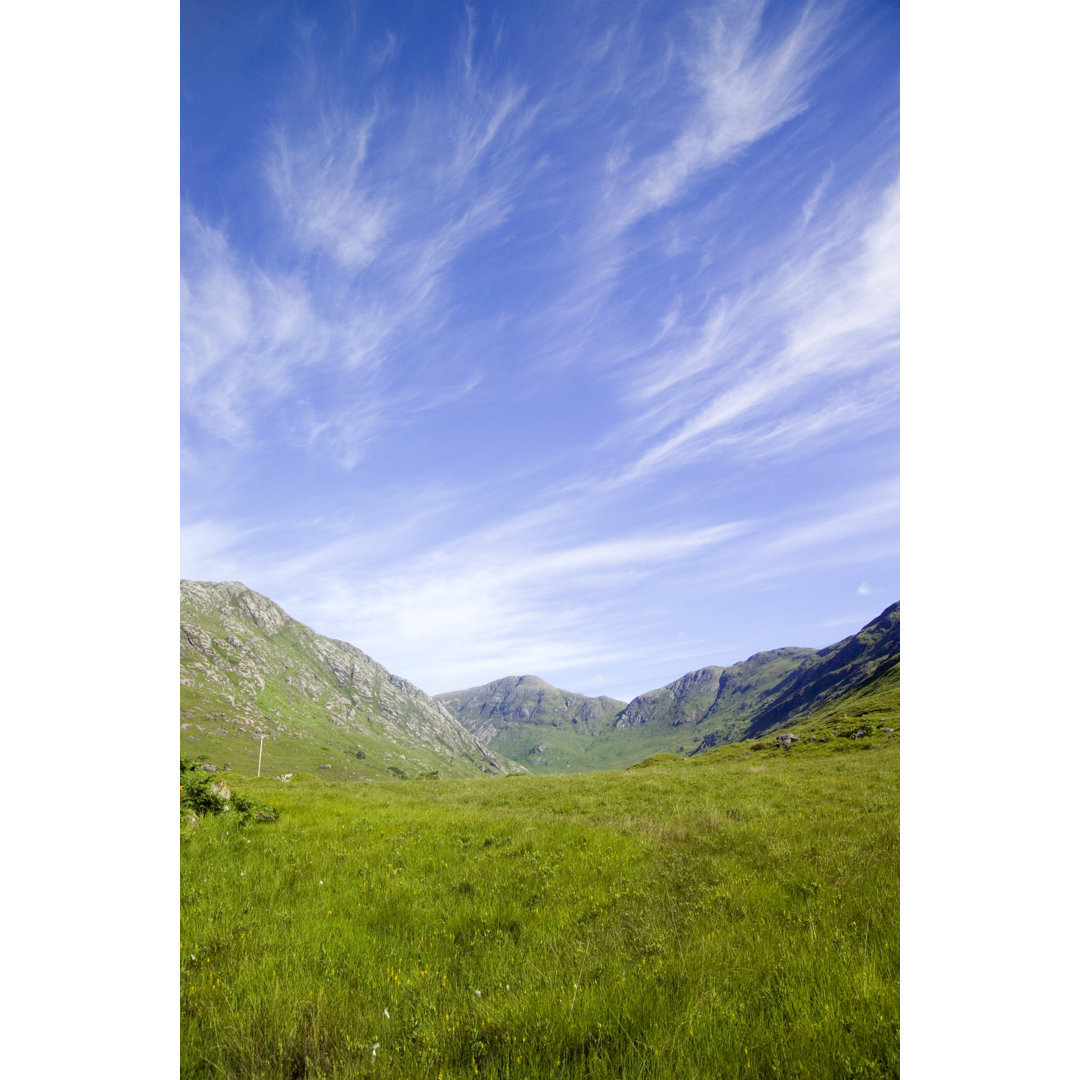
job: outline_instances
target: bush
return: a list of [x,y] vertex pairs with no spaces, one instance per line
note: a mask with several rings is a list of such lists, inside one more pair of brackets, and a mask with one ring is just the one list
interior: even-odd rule
[[203,770],[200,763],[182,759],[180,761],[180,808],[182,816],[190,818],[193,814],[197,817],[234,810],[239,814],[239,823],[241,827],[253,821],[262,823],[276,821],[279,813],[273,808],[252,797],[238,792],[231,795],[231,803],[220,791],[213,788],[214,776]]
[[278,812],[275,808],[271,807],[252,797],[237,792],[233,798],[233,808],[241,814],[239,825],[243,827],[253,821],[261,823],[268,823],[278,820]]
[[219,792],[211,788],[212,775],[204,771],[199,763],[180,759],[180,807],[182,812],[193,813],[199,816],[223,812],[228,806],[227,802]]

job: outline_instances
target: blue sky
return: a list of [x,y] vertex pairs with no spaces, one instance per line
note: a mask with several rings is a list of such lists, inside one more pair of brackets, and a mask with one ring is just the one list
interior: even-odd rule
[[181,575],[244,581],[320,632],[349,641],[432,694],[527,672],[572,690],[627,699],[706,664],[728,664],[781,644],[821,646],[853,632],[899,596],[898,476],[899,142],[898,4],[482,3],[184,3],[181,7]]

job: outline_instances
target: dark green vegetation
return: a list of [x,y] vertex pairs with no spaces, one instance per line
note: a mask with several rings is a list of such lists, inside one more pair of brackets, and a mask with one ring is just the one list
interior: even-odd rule
[[822,650],[790,647],[762,652],[729,667],[710,666],[687,674],[660,689],[647,692],[626,705],[609,698],[593,699],[559,690],[534,677],[508,678],[466,691],[438,695],[438,700],[489,748],[535,772],[575,772],[626,767],[648,755],[663,752],[686,756],[780,729],[899,661],[899,604],[894,604],[856,634]]
[[240,792],[233,792],[224,780],[207,771],[203,765],[180,759],[180,802],[181,824],[189,827],[197,826],[202,817],[232,812],[231,821],[240,828],[254,822],[267,823],[276,821],[278,817],[277,811],[254,797]]
[[230,812],[208,816],[182,832],[182,1076],[269,1078],[377,1076],[442,1079],[476,1077],[869,1078],[898,1076],[899,672],[895,664],[852,692],[780,731],[683,759],[662,753],[630,770],[587,775],[344,784],[228,778],[281,811],[278,822],[240,830]]
[[447,776],[500,775],[521,769],[485,748],[436,702],[350,644],[325,638],[287,616],[280,607],[237,582],[215,583],[182,581],[181,586],[181,745],[184,755],[255,775],[263,736],[263,776],[320,771],[329,779],[352,780],[412,776],[437,769]]

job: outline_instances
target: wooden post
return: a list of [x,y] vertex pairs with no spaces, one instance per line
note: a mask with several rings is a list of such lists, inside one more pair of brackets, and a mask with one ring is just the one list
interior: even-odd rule
[[261,765],[264,735],[260,734],[260,747],[258,763],[258,769],[257,776],[261,778]]

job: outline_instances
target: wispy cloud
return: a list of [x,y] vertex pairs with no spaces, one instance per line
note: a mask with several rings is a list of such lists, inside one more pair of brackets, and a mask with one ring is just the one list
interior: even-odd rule
[[[362,571],[372,552],[346,538],[288,560],[255,568],[255,581],[287,606],[292,602],[322,629],[357,642],[428,689],[452,689],[468,670],[480,682],[507,672],[574,670],[617,657],[625,647],[625,633],[614,630],[603,612],[622,605],[650,578],[682,568],[687,572],[702,557],[713,558],[747,531],[748,525],[739,522],[672,532],[647,531],[617,539],[573,544],[559,543],[562,504],[542,504],[518,518],[423,551],[416,532],[404,530],[396,541],[401,550],[421,549],[418,555],[395,560],[381,556],[382,570],[375,579]],[[431,535],[421,522],[415,523],[424,539]]]
[[[853,398],[859,387],[846,383],[844,400],[823,408],[820,402],[841,377],[872,368],[894,355],[898,340],[898,194],[895,188],[887,192],[875,215],[852,235],[851,222],[866,221],[866,208],[848,203],[818,235],[776,273],[730,300],[721,298],[702,324],[696,338],[680,348],[664,350],[644,366],[644,378],[633,387],[632,397],[646,401],[668,395],[651,412],[660,437],[627,469],[626,480],[677,466],[718,448],[728,449],[734,444],[767,442],[761,421],[777,435],[790,441],[797,430],[807,438],[861,418],[862,410]],[[774,419],[778,410],[784,416],[780,425]]]
[[231,523],[212,519],[200,519],[182,525],[180,532],[181,558],[185,573],[189,578],[197,580],[216,580],[237,578],[246,564],[245,559],[247,553],[244,549],[258,532],[257,528],[241,528]]
[[354,270],[370,264],[377,256],[394,219],[395,207],[390,194],[369,183],[365,173],[368,144],[378,115],[374,109],[367,117],[324,116],[315,131],[301,138],[289,137],[278,131],[266,167],[269,184],[278,201],[280,213],[302,250],[328,252],[345,269]]
[[253,409],[281,398],[292,389],[295,368],[319,363],[327,354],[333,334],[316,314],[306,287],[295,275],[270,273],[245,263],[231,249],[224,231],[204,223],[186,206],[182,215],[183,271],[181,281],[181,377],[186,414],[228,442],[245,443],[253,439]]
[[613,230],[622,231],[649,214],[672,204],[702,175],[732,160],[739,152],[802,112],[807,106],[807,88],[828,58],[824,48],[833,18],[827,10],[809,5],[778,41],[770,42],[761,34],[764,4],[759,0],[726,4],[699,18],[699,32],[704,47],[687,58],[687,69],[698,102],[673,142],[640,165],[610,219]]
[[[406,349],[416,364],[436,343],[416,328],[435,327],[448,318],[446,272],[472,243],[504,222],[526,165],[514,146],[531,122],[540,103],[524,104],[526,88],[505,80],[490,82],[466,41],[462,80],[455,92],[420,95],[407,107],[399,101],[358,112],[320,84],[321,73],[312,67],[308,109],[295,106],[269,137],[262,167],[280,230],[290,243],[266,246],[258,259],[239,256],[222,227],[205,223],[189,207],[184,212],[182,306],[183,368],[186,412],[207,431],[235,443],[251,441],[268,408],[293,395],[298,371],[318,369],[324,391],[297,395],[288,428],[291,438],[350,468],[362,458],[367,443],[391,415],[399,422],[411,407],[424,407],[415,394],[394,392],[382,370]],[[456,393],[471,380],[458,377]]]
[[886,485],[844,497],[844,509],[834,509],[822,516],[820,509],[808,520],[784,529],[762,546],[765,557],[774,557],[796,551],[836,544],[841,541],[892,529],[895,525],[899,505],[897,493],[893,485]]

